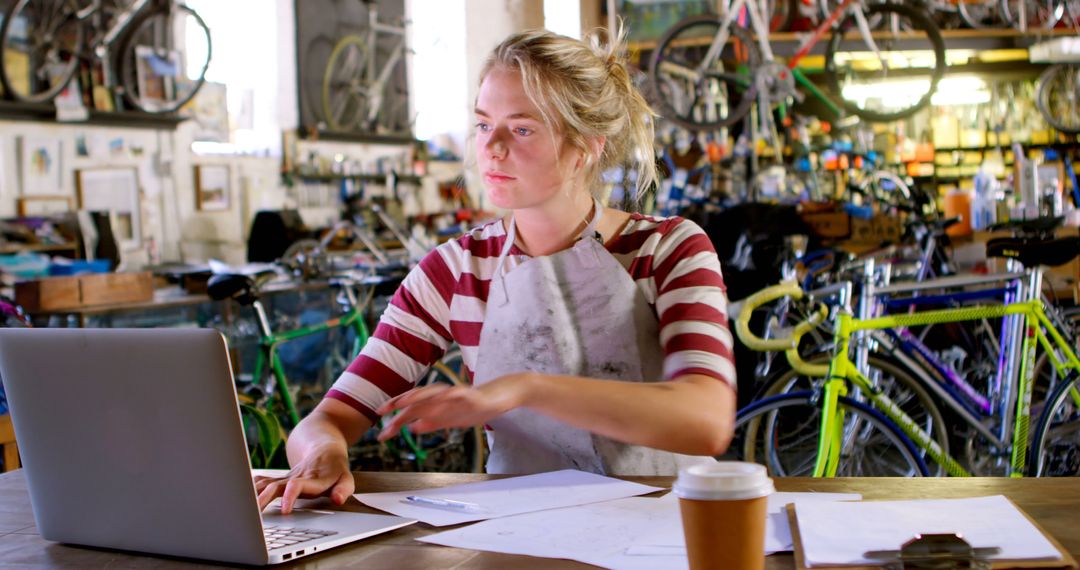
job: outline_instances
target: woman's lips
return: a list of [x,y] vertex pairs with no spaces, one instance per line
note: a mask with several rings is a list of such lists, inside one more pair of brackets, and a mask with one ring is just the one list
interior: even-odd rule
[[490,183],[495,183],[495,184],[508,182],[513,180],[516,178],[507,174],[495,171],[489,171],[484,174],[485,180]]

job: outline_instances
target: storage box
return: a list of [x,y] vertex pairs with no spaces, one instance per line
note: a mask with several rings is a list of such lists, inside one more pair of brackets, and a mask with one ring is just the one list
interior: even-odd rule
[[16,283],[15,290],[16,302],[29,312],[42,311],[59,311],[100,305],[148,301],[153,299],[153,280],[151,272],[116,273],[55,277]]
[[804,212],[801,217],[811,229],[815,235],[822,238],[831,239],[842,239],[848,237],[851,232],[850,218],[846,212],[816,212],[812,213]]

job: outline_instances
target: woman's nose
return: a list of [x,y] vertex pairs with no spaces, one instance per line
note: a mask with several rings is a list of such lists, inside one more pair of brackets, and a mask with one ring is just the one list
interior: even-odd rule
[[495,130],[491,135],[485,144],[485,149],[490,159],[500,159],[505,157],[506,153],[506,145],[499,133]]

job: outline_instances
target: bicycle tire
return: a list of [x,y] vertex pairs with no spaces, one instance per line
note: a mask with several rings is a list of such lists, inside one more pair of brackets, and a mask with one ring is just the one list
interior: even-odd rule
[[769,28],[770,32],[776,32],[788,30],[791,26],[799,12],[801,0],[766,0],[766,16],[769,21]]
[[1003,24],[1007,25],[1001,12],[1001,4],[1000,0],[983,0],[976,2],[959,2],[957,5],[960,17],[964,24],[970,28],[975,29],[981,29],[998,27]]
[[[734,437],[728,455],[734,453],[739,460],[765,464],[772,476],[808,476],[812,474],[817,455],[820,424],[820,411],[823,401],[816,391],[799,391],[775,396],[758,401],[737,413]],[[864,451],[874,445],[887,444],[888,448],[882,448],[890,457],[880,466],[881,470],[873,469],[875,462],[854,461],[867,455],[858,456],[850,450],[842,453],[836,476],[926,476],[928,471],[911,440],[879,412],[859,402],[846,397],[840,397],[838,405],[844,412],[847,426],[869,427],[877,432],[863,431],[851,440],[858,445],[857,451]],[[795,428],[790,434],[797,439],[780,441],[777,426],[781,411],[785,412],[782,422]],[[762,421],[766,421],[764,437],[759,439],[758,431],[762,426]]]
[[1016,28],[1020,26],[1020,2],[1025,2],[1032,6],[1033,10],[1029,9],[1025,15],[1029,27],[1050,29],[1055,26],[1061,14],[1059,7],[1062,3],[1058,0],[1001,0],[1000,8],[1004,21],[1010,26]]
[[[153,114],[165,114],[175,112],[193,98],[205,82],[206,73],[212,57],[212,46],[210,30],[197,12],[183,4],[176,4],[171,7],[173,20],[166,19],[161,23],[161,18],[168,18],[170,12],[161,9],[147,10],[140,13],[128,24],[118,59],[118,70],[124,99],[140,111]],[[138,69],[140,65],[139,48],[150,46],[155,54],[162,52],[168,54],[173,50],[171,45],[159,46],[154,39],[150,44],[145,43],[145,30],[150,28],[152,36],[154,27],[174,26],[175,18],[184,18],[185,44],[194,37],[205,37],[205,59],[196,66],[199,70],[197,78],[178,81],[170,97],[167,80],[162,82],[162,98],[152,97],[153,89],[146,89],[146,94],[140,85]],[[186,68],[191,69],[189,57],[192,50],[186,45],[184,56],[179,61],[188,64]],[[194,27],[201,31],[198,36],[193,31]],[[144,85],[151,85],[144,81]]]
[[[929,105],[939,82],[945,71],[946,66],[944,41],[937,26],[923,14],[911,8],[897,4],[875,4],[868,7],[865,11],[867,18],[880,17],[884,23],[891,22],[894,16],[906,19],[908,23],[905,34],[925,34],[924,40],[931,47],[934,54],[934,67],[929,72],[929,88],[918,100],[896,110],[887,111],[864,108],[844,96],[844,87],[841,83],[841,75],[837,67],[837,52],[841,47],[846,31],[855,27],[854,14],[848,14],[833,31],[825,55],[826,76],[832,91],[839,96],[845,109],[865,120],[872,122],[888,122],[906,118]],[[880,50],[882,42],[881,38],[875,38],[875,42]],[[881,78],[872,78],[871,81],[878,82]],[[883,53],[891,50],[881,49]]]
[[[677,77],[671,72],[678,68],[685,75],[694,75],[709,47],[709,38],[715,37],[722,23],[715,15],[701,15],[684,19],[668,30],[657,45],[651,60],[650,74],[657,97],[659,114],[665,119],[690,130],[711,130],[733,125],[747,115],[756,96],[756,87],[752,74],[761,61],[758,49],[749,31],[733,23],[729,29],[734,45],[730,40],[724,51],[732,45],[729,64],[733,69],[709,70],[702,72],[700,78]],[[679,49],[690,49],[682,59],[674,57]],[[701,94],[708,94],[715,98],[701,102]],[[696,27],[705,33],[686,34]],[[723,61],[723,51],[719,58]]]
[[[869,368],[883,373],[881,387],[885,394],[901,409],[914,420],[915,424],[932,435],[945,454],[949,454],[950,444],[950,431],[940,407],[929,390],[924,387],[917,374],[910,374],[901,363],[882,355],[871,354],[868,359]],[[811,387],[806,378],[792,368],[775,375],[767,381],[759,393],[765,398],[780,394],[806,390]],[[929,475],[940,476],[945,474],[945,467],[936,463],[931,466],[929,457],[924,455],[923,460],[927,465]]]
[[1064,133],[1071,134],[1080,133],[1080,64],[1070,63],[1059,63],[1049,67],[1041,73],[1037,81],[1036,106],[1046,121],[1054,128]]
[[[56,14],[47,19],[57,24],[55,28],[45,30],[37,29],[30,23],[29,10],[32,0],[20,0],[4,16],[3,24],[0,28],[0,82],[8,96],[19,101],[31,103],[45,103],[51,101],[67,87],[76,73],[79,61],[78,54],[83,44],[85,32],[83,25],[75,16],[79,5],[73,0],[61,0]],[[48,87],[38,92],[34,91],[36,83],[35,76],[46,73],[41,64],[33,62],[32,50],[28,49],[26,55],[26,68],[11,65],[16,55],[8,52],[21,52],[14,47],[30,38],[42,39],[53,38],[67,38],[73,40],[66,46],[54,46],[57,51],[66,52],[67,59],[57,63],[51,77],[46,79]],[[44,2],[33,2],[33,8],[44,8]],[[61,26],[70,25],[69,32],[62,33]],[[24,27],[15,26],[14,22],[24,22]],[[16,77],[19,70],[26,73]],[[20,31],[26,38],[17,37]]]
[[323,117],[330,129],[335,131],[370,130],[368,125],[363,124],[367,115],[368,97],[367,92],[371,87],[363,83],[367,58],[366,53],[369,48],[365,39],[357,35],[348,35],[336,43],[327,61],[322,84],[322,107]]
[[1073,476],[1080,475],[1080,408],[1071,400],[1072,391],[1080,388],[1080,373],[1073,371],[1067,379],[1059,384],[1049,397],[1040,417],[1033,435],[1029,456],[1030,460],[1028,468],[1029,474],[1035,476]]

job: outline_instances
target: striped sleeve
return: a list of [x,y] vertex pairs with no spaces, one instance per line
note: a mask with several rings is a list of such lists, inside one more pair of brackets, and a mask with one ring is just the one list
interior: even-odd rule
[[655,306],[659,320],[660,340],[665,352],[664,377],[669,379],[686,374],[702,374],[725,381],[734,388],[736,384],[731,335],[728,325],[726,288],[723,282],[719,260],[710,240],[698,225],[685,219],[673,218],[664,221],[658,231],[661,236],[652,253],[651,264],[651,279],[656,292]]
[[382,315],[374,333],[357,357],[335,382],[326,397],[344,402],[375,422],[378,418],[374,411],[384,402],[411,389],[432,363],[440,358],[451,343],[449,306],[458,277],[455,273],[454,264],[446,262],[452,255],[450,251],[456,244],[449,242],[429,253],[405,278]]

